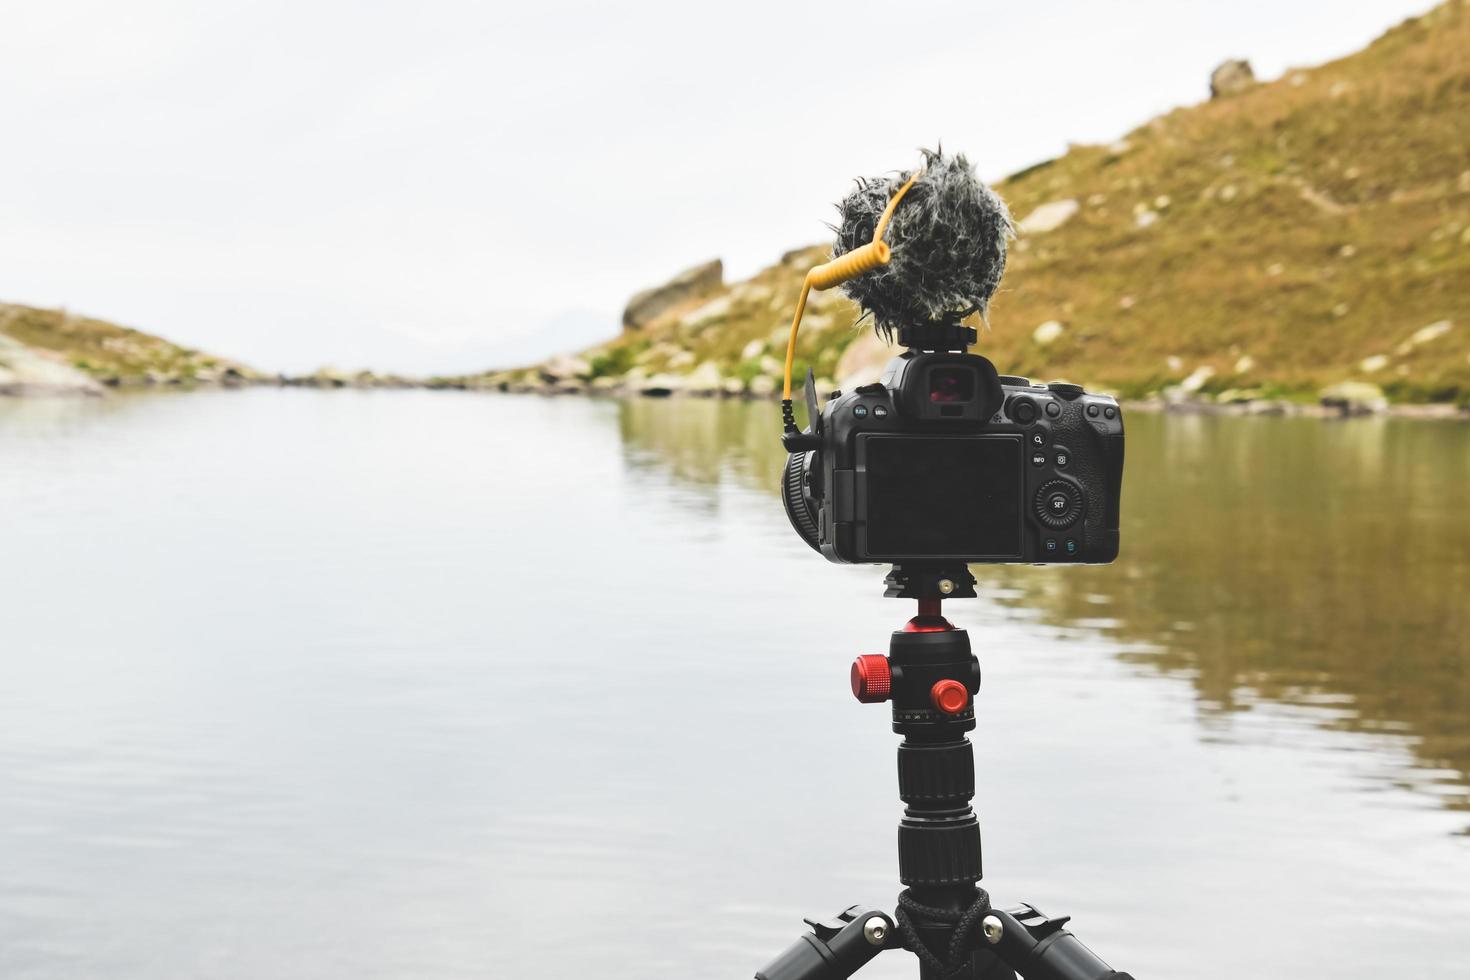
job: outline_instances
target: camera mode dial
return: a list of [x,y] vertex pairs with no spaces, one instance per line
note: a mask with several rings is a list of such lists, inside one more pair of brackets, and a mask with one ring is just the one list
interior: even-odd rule
[[1076,485],[1068,481],[1057,479],[1043,484],[1037,492],[1035,499],[1035,512],[1039,521],[1048,528],[1058,530],[1071,526],[1080,518],[1083,507],[1082,497]]

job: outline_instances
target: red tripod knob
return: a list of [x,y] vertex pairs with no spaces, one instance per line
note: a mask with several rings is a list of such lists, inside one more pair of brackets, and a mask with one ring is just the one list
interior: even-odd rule
[[880,703],[889,699],[892,687],[891,669],[887,658],[882,655],[871,654],[858,656],[853,663],[850,675],[852,691],[857,700],[864,703]]
[[951,679],[944,679],[935,683],[931,689],[931,700],[937,710],[952,715],[957,715],[964,711],[969,701],[969,692],[961,682]]

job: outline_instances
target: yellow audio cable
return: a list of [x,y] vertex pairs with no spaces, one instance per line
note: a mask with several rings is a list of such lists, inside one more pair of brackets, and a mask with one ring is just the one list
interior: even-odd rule
[[[811,289],[826,290],[888,263],[891,258],[891,247],[882,239],[899,203],[924,171],[920,170],[914,173],[891,198],[875,228],[873,238],[870,242],[828,262],[815,266],[806,274],[796,307],[789,336],[784,367],[783,404],[788,410],[792,397],[792,378],[797,335]],[[794,421],[788,421],[788,430],[794,431]]]

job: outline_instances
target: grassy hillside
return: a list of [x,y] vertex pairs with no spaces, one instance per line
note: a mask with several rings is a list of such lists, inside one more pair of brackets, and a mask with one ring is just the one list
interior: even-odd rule
[[[1321,387],[1348,380],[1377,384],[1395,401],[1470,402],[1470,5],[1456,0],[1401,25],[1358,54],[1157,118],[1109,146],[1080,146],[997,184],[1023,229],[978,348],[1006,372],[1075,380],[1137,398],[1173,389],[1204,398],[1314,398]],[[693,380],[695,390],[769,394],[801,276],[826,254],[826,245],[796,251],[751,279],[678,307],[569,363],[484,379],[490,381],[638,387],[679,387],[667,375]],[[799,356],[826,380],[875,369],[888,354],[870,335],[849,329],[856,310],[839,295],[823,295],[808,315]],[[1045,232],[1027,218],[1049,204],[1051,213],[1071,216]]]
[[254,372],[241,365],[179,346],[155,336],[104,321],[56,310],[50,310],[0,303],[0,334],[24,345],[33,355],[76,370],[99,383],[110,385],[209,383],[256,378]]

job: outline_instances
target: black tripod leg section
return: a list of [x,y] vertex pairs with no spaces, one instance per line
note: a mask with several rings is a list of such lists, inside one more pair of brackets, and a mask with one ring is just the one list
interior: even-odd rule
[[1007,911],[992,910],[982,922],[982,933],[987,944],[1017,972],[1029,980],[1133,980],[1131,975],[1115,971],[1072,934],[1063,927],[1070,917],[1050,918],[1032,906],[1024,905]]
[[802,936],[781,954],[755,974],[756,980],[846,980],[886,947],[894,931],[894,922],[884,913],[854,905],[829,921],[806,920],[812,931]]

